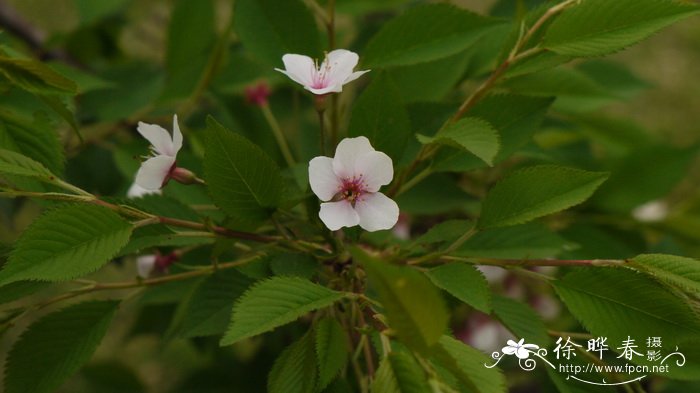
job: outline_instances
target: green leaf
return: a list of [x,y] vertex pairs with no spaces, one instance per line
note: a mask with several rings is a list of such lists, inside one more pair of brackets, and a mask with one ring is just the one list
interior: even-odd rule
[[447,4],[433,4],[418,6],[410,9],[388,23],[374,36],[365,49],[363,62],[366,66],[375,68],[415,64],[443,58],[457,53],[467,48],[494,25],[493,21],[470,12]]
[[493,301],[493,307],[495,316],[519,339],[524,339],[529,343],[534,343],[543,347],[550,342],[550,338],[547,333],[547,330],[539,315],[529,306],[519,301],[503,296],[494,296]]
[[30,59],[25,59],[11,58],[0,56],[0,72],[14,84],[20,88],[35,94],[75,94],[77,91],[77,85],[51,68],[38,61]]
[[168,30],[168,42],[165,62],[167,74],[164,96],[168,98],[185,98],[194,91],[209,60],[212,46],[216,37],[215,26],[215,8],[213,0],[190,1],[186,0],[179,0],[174,2],[173,11]]
[[96,270],[109,261],[128,241],[132,229],[132,225],[107,208],[95,205],[66,205],[48,212],[34,221],[19,239],[7,262],[0,273],[0,286],[21,280],[64,281],[80,277]]
[[426,272],[427,275],[434,284],[451,294],[461,301],[470,305],[476,309],[485,313],[490,313],[491,309],[491,294],[489,288],[488,283],[482,274],[474,267],[465,263],[460,263],[456,262],[442,265],[431,269]]
[[555,166],[543,165],[522,169],[512,173],[494,186],[483,201],[481,214],[477,226],[481,229],[514,225],[563,210],[581,203],[590,197],[593,193],[607,178],[609,174],[598,172],[590,172],[577,169]]
[[436,143],[456,147],[464,150],[473,154],[490,166],[492,166],[500,145],[498,133],[494,129],[489,123],[481,119],[467,117],[449,125],[440,131],[433,137],[418,136],[419,141],[424,144]]
[[115,313],[119,303],[115,301],[90,301],[71,306],[43,317],[29,327],[20,337],[10,351],[6,362],[4,388],[7,393],[18,393],[22,392],[43,393],[53,392],[69,377],[88,361],[104,336]]
[[474,391],[480,393],[505,393],[507,389],[506,381],[502,371],[498,367],[488,368],[484,367],[493,363],[494,361],[479,351],[449,336],[446,335],[441,337],[439,343],[441,351],[439,351],[436,360],[450,371],[460,382],[461,387],[470,387],[470,391]]
[[391,353],[382,360],[370,389],[371,393],[428,393],[432,391],[427,383],[425,374],[411,354],[405,351]]
[[694,5],[664,0],[587,0],[568,9],[555,19],[547,31],[543,44],[545,48],[560,54],[574,56],[600,56],[616,52],[637,43],[665,27],[699,12],[700,8]]
[[555,257],[574,246],[565,239],[538,223],[529,223],[513,226],[490,229],[476,233],[451,254],[455,256],[491,258],[518,259],[535,259]]
[[469,231],[473,227],[473,223],[467,220],[449,220],[438,223],[431,228],[425,233],[413,241],[414,244],[431,244],[449,242],[453,241]]
[[204,160],[204,165],[209,193],[216,204],[229,216],[246,221],[256,221],[266,219],[271,212],[278,205],[282,191],[282,181],[279,166],[257,146],[239,134],[227,130],[211,117],[207,120],[206,143],[206,150]]
[[226,330],[227,325],[231,318],[231,306],[247,289],[254,281],[233,268],[216,272],[197,285],[189,299],[186,309],[183,313],[182,320],[182,326],[178,329],[178,334],[183,337],[196,337],[223,334]]
[[349,351],[345,333],[341,325],[334,318],[325,318],[319,322],[316,327],[315,344],[316,354],[319,373],[319,378],[317,390],[323,390],[347,364],[349,355]]
[[[500,136],[500,147],[494,162],[500,162],[509,157],[528,142],[541,123],[549,107],[553,101],[553,98],[531,97],[511,94],[490,95],[479,102],[468,112],[468,116],[483,119],[492,125],[497,131]],[[436,156],[433,168],[440,171],[464,171],[484,167],[484,162],[471,154],[465,154],[462,149],[442,149]]]
[[25,297],[33,294],[48,287],[49,283],[34,281],[19,281],[0,287],[0,304],[8,303]]
[[700,261],[690,258],[672,255],[654,254],[644,254],[631,259],[630,265],[638,270],[644,272],[661,281],[678,287],[688,292],[696,295],[700,295]]
[[258,283],[244,293],[234,306],[230,325],[226,333],[221,341],[221,345],[229,345],[244,339],[269,331],[293,321],[311,311],[329,306],[343,297],[344,294],[327,288],[303,279],[294,277],[275,277]]
[[0,149],[0,174],[24,176],[34,178],[46,182],[52,182],[56,177],[42,164],[23,155],[10,150]]
[[48,121],[41,116],[36,116],[32,119],[8,112],[0,110],[0,145],[4,149],[11,150],[24,155],[42,164],[53,173],[59,175],[63,174],[65,158],[62,146],[58,135]]
[[700,332],[700,325],[688,306],[649,277],[627,269],[599,269],[591,268],[572,271],[560,280],[552,282],[556,291],[574,316],[594,335],[608,337],[611,342],[620,342],[630,336],[640,341],[653,336],[663,337],[665,341],[664,345],[673,346],[685,340],[695,340]]
[[270,260],[270,268],[275,275],[297,276],[302,278],[311,279],[318,270],[319,268],[319,263],[312,255],[292,253],[274,255]]
[[401,158],[411,134],[410,121],[408,113],[402,103],[402,97],[390,77],[385,74],[380,74],[362,93],[353,107],[352,114],[347,134],[352,137],[365,136],[369,139],[374,148],[387,154],[396,162]]
[[314,335],[309,332],[300,339],[285,349],[276,360],[270,372],[268,379],[268,392],[273,393],[313,393],[316,385],[317,378],[316,357],[314,347]]
[[319,33],[313,16],[301,0],[241,0],[236,2],[234,13],[234,25],[240,39],[246,49],[261,59],[272,65],[279,66],[283,65],[281,59],[283,55],[289,53],[300,54],[318,58],[322,55]]
[[449,317],[445,304],[436,287],[422,274],[410,267],[391,265],[373,258],[358,249],[351,250],[354,259],[362,264],[367,272],[370,282],[378,293],[381,303],[385,309],[390,327],[396,331],[399,338],[409,347],[423,353],[427,353],[431,347],[435,345],[441,336],[446,330]]

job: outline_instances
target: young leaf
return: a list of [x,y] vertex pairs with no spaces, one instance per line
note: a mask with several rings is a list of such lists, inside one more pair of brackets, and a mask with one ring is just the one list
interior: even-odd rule
[[455,123],[451,124],[432,137],[418,135],[419,141],[424,144],[436,143],[456,147],[471,153],[478,157],[491,167],[500,145],[498,133],[494,129],[489,123],[481,119],[468,117],[462,119]]
[[426,277],[413,268],[390,265],[384,262],[376,260],[358,249],[352,251],[353,258],[362,264],[367,272],[371,284],[377,290],[382,304],[385,309],[390,327],[395,330],[400,339],[408,346],[420,352],[427,353],[430,348],[436,344],[440,337],[446,330],[449,317],[444,301],[435,287]]
[[23,89],[36,94],[75,94],[77,91],[77,85],[72,81],[63,76],[49,67],[38,61],[27,59],[9,58],[4,56],[0,56],[0,72],[14,84]]
[[495,316],[515,335],[517,339],[525,339],[526,342],[544,346],[549,343],[550,339],[547,333],[547,329],[539,316],[534,310],[522,302],[503,296],[494,296],[493,301],[493,307]]
[[401,351],[391,353],[381,361],[379,368],[370,389],[371,393],[428,393],[432,391],[427,383],[425,374],[414,358],[406,351]]
[[698,6],[674,1],[658,0],[587,0],[570,8],[556,18],[547,31],[543,44],[545,48],[560,54],[574,56],[597,56],[609,54],[621,50],[642,40],[663,28],[700,11]]
[[55,174],[59,175],[63,174],[64,164],[65,158],[62,145],[57,134],[47,120],[41,116],[36,116],[33,118],[29,118],[5,111],[0,111],[0,144],[4,149],[11,150],[24,155],[42,164],[50,171]]
[[383,67],[407,65],[439,59],[459,52],[467,48],[471,45],[495,23],[490,20],[465,10],[446,4],[431,4],[412,8],[388,23],[378,32],[368,44],[365,53],[364,64],[369,67]]
[[55,177],[47,168],[40,163],[33,160],[23,155],[10,150],[0,149],[0,174],[24,176],[35,178],[47,182],[51,182]]
[[610,341],[618,343],[630,336],[640,341],[653,336],[663,337],[665,341],[664,345],[672,346],[686,340],[693,340],[700,332],[700,323],[685,303],[667,291],[652,279],[630,270],[622,269],[578,269],[566,275],[563,279],[553,282],[554,288],[571,312],[593,335],[609,337]]
[[480,393],[504,393],[507,391],[505,378],[502,371],[498,367],[486,368],[485,365],[489,365],[494,362],[482,353],[475,349],[449,336],[446,335],[441,337],[439,344],[439,349],[435,357],[436,361],[445,367],[460,381],[460,385],[471,388],[470,391],[474,391]]
[[243,339],[263,333],[293,321],[311,311],[329,306],[344,296],[342,292],[337,292],[306,280],[294,277],[275,277],[256,284],[242,295],[234,306],[230,326],[221,341],[221,345],[230,345]]
[[348,346],[345,333],[341,325],[334,318],[325,318],[319,322],[316,328],[315,345],[319,374],[317,390],[323,390],[347,364],[349,354]]
[[9,393],[21,392],[44,393],[54,392],[62,383],[88,361],[104,336],[115,313],[119,303],[114,301],[90,301],[71,306],[43,317],[29,327],[20,337],[9,352],[5,367],[4,390]]
[[278,205],[282,190],[282,181],[279,166],[258,147],[242,136],[226,129],[211,117],[207,120],[206,143],[206,150],[204,160],[204,167],[208,186],[210,194],[215,203],[227,214],[232,217],[248,221],[257,221],[267,218],[271,211]]
[[402,97],[390,77],[385,74],[379,74],[360,96],[353,108],[348,131],[348,136],[366,136],[374,148],[387,154],[396,162],[401,158],[411,133],[410,121],[408,113],[402,103]]
[[678,287],[686,291],[700,296],[700,260],[684,257],[671,255],[653,254],[646,254],[637,256],[631,260],[630,265],[637,269],[650,275],[661,281]]
[[131,224],[107,208],[95,205],[68,205],[52,210],[35,220],[19,239],[7,262],[0,273],[0,286],[22,280],[57,281],[70,280],[93,272],[109,261],[128,242],[132,229]]
[[482,213],[477,225],[481,229],[514,225],[563,210],[581,203],[590,197],[593,193],[607,178],[609,174],[598,172],[591,172],[570,168],[545,165],[522,169],[514,172],[502,180],[492,188],[482,204]]
[[317,380],[316,358],[315,353],[313,336],[312,332],[309,332],[300,339],[285,349],[276,360],[270,372],[268,380],[268,392],[273,393],[314,393]]
[[475,268],[465,263],[449,263],[431,269],[426,272],[427,275],[434,284],[451,294],[461,301],[470,305],[476,309],[485,313],[490,313],[491,309],[491,294],[486,280],[482,274]]
[[196,337],[221,334],[226,330],[227,325],[231,318],[231,306],[246,290],[252,284],[253,280],[234,269],[227,269],[215,273],[197,285],[190,298],[182,317],[182,325],[179,329],[179,335],[183,337]]
[[313,16],[301,0],[241,0],[235,2],[234,19],[234,25],[239,37],[245,48],[262,60],[272,65],[282,66],[281,56],[288,53],[300,54],[318,58],[322,55],[321,43],[315,21]]

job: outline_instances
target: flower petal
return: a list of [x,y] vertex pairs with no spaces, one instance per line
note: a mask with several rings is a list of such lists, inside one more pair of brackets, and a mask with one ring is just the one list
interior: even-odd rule
[[339,191],[342,184],[340,180],[333,171],[333,159],[328,157],[320,156],[312,159],[309,163],[309,181],[312,191],[324,202],[332,199]]
[[137,258],[137,271],[139,276],[143,278],[148,278],[150,274],[153,270],[155,266],[156,256],[154,255],[143,255],[138,257]]
[[355,53],[351,51],[343,49],[337,49],[329,52],[320,69],[322,71],[328,67],[328,72],[326,76],[328,85],[339,85],[342,89],[342,86],[352,73],[355,66],[358,64],[359,56]]
[[375,151],[367,138],[363,136],[352,138],[345,138],[338,144],[333,161],[333,169],[336,175],[342,179],[348,179],[355,176],[355,168],[357,159],[367,153]]
[[181,132],[179,127],[177,113],[173,117],[173,131],[172,142],[174,153],[171,155],[176,156],[179,151],[182,147],[183,143],[183,136]]
[[153,194],[160,194],[162,193],[160,189],[154,190],[152,190],[146,189],[142,187],[135,183],[133,183],[130,187],[127,192],[127,197],[130,198],[139,198],[146,195]]
[[274,69],[285,74],[294,81],[305,86],[311,86],[313,83],[313,76],[316,72],[316,67],[313,60],[307,56],[295,54],[286,54],[281,58],[285,66],[285,70],[277,69]]
[[357,177],[361,175],[367,191],[371,192],[375,192],[379,190],[381,186],[389,184],[393,178],[393,166],[391,158],[383,152],[373,151],[364,154],[357,159],[355,163],[355,168],[354,172]]
[[330,93],[334,93],[341,92],[342,90],[342,84],[336,84],[332,85],[329,85],[325,87],[321,88],[315,88],[308,86],[304,86],[305,89],[311,92],[316,95],[322,95]]
[[160,155],[151,158],[142,163],[136,175],[135,183],[144,188],[150,190],[157,190],[161,188],[168,175],[171,168],[175,162],[175,157],[164,155]]
[[357,79],[364,74],[371,71],[372,70],[365,70],[361,71],[358,71],[354,72],[347,77],[343,82],[343,84],[346,84],[351,82]]
[[370,193],[361,196],[355,203],[355,210],[359,216],[360,220],[359,224],[364,229],[370,232],[380,230],[391,229],[397,223],[399,215],[399,207],[393,200],[381,193]]
[[167,130],[158,125],[139,122],[138,125],[137,130],[143,137],[149,141],[157,153],[162,155],[175,156],[176,152],[173,145],[173,140]]
[[343,201],[322,203],[320,207],[319,216],[323,223],[331,230],[337,230],[343,227],[351,227],[357,225],[361,221],[357,213],[352,206],[347,200],[341,200]]

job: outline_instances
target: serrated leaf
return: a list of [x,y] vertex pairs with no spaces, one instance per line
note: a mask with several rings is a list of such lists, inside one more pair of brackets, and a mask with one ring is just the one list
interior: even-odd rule
[[271,393],[313,393],[316,385],[317,377],[316,359],[314,347],[314,341],[312,332],[309,332],[300,339],[285,349],[276,360],[270,372],[268,379],[268,391]]
[[275,277],[258,283],[245,292],[234,306],[230,326],[221,341],[221,345],[229,345],[244,339],[269,331],[293,321],[311,311],[329,306],[344,296],[344,294],[306,280],[294,277]]
[[[509,157],[528,142],[541,123],[549,107],[553,101],[553,98],[533,97],[511,94],[501,94],[488,96],[475,105],[467,114],[468,116],[483,119],[492,125],[497,131],[500,136],[500,147],[494,162],[498,163]],[[461,149],[441,149],[436,156],[433,168],[440,171],[465,171],[486,166],[483,161],[470,154],[465,154]]]
[[53,173],[59,175],[63,173],[65,157],[62,146],[57,133],[52,128],[48,121],[41,116],[36,116],[32,119],[8,112],[0,110],[0,144],[4,149],[11,150],[24,155],[42,164]]
[[216,239],[212,237],[184,236],[164,225],[148,225],[150,226],[139,227],[134,229],[128,243],[123,247],[117,255],[122,256],[137,253],[150,248],[161,247],[182,247],[209,244],[213,243]]
[[444,301],[436,287],[422,274],[410,267],[391,265],[373,258],[358,249],[353,249],[351,252],[355,260],[362,264],[367,272],[371,284],[378,292],[381,303],[385,309],[390,327],[396,331],[399,338],[409,347],[419,352],[426,353],[436,344],[440,337],[446,330],[449,317]]
[[234,269],[227,269],[215,273],[208,277],[194,288],[182,317],[182,323],[177,334],[182,337],[196,337],[223,334],[231,318],[231,306],[247,289],[253,282],[253,280]]
[[551,231],[543,225],[536,223],[529,223],[513,226],[490,229],[476,233],[451,254],[455,256],[491,258],[520,259],[534,259],[555,257],[566,250],[571,249],[573,245],[557,234]]
[[55,391],[62,383],[88,361],[104,336],[115,313],[119,303],[115,301],[90,301],[71,306],[43,317],[29,327],[20,337],[10,351],[5,366],[4,390],[8,393],[47,393]]
[[287,253],[275,255],[270,259],[269,264],[271,271],[276,275],[298,276],[302,278],[311,279],[318,270],[319,264],[317,260],[312,256],[307,254]]
[[700,12],[700,8],[695,5],[663,0],[586,0],[568,9],[555,19],[547,31],[543,44],[545,48],[560,54],[574,56],[597,56],[609,54],[621,50],[646,38],[659,30],[680,20]]
[[359,136],[366,136],[376,150],[384,152],[396,162],[401,158],[411,134],[409,116],[402,102],[402,98],[399,91],[388,75],[380,74],[360,95],[352,109],[352,114],[348,128],[348,135],[352,137]]
[[630,265],[638,270],[642,271],[659,280],[678,287],[686,291],[700,296],[700,261],[690,258],[672,255],[654,254],[645,254],[631,258]]
[[48,212],[34,221],[21,236],[0,274],[0,286],[22,280],[63,281],[80,277],[96,270],[106,263],[128,242],[132,229],[131,224],[107,208],[95,205],[66,205]]
[[490,166],[493,166],[493,161],[500,147],[499,136],[495,129],[487,122],[478,118],[467,117],[449,125],[440,131],[434,137],[429,137],[418,135],[418,140],[424,144],[436,143],[456,147],[473,154]]
[[48,287],[49,283],[34,281],[19,281],[0,287],[0,304],[8,303],[33,294]]
[[536,218],[560,211],[581,203],[590,197],[593,193],[608,177],[608,173],[596,172],[590,172],[577,169],[555,166],[543,165],[530,167],[513,172],[494,186],[489,192],[482,204],[482,211],[477,226],[482,229],[514,225],[526,222]]
[[349,355],[349,351],[345,333],[341,325],[334,318],[325,318],[318,323],[315,332],[315,345],[318,369],[319,373],[317,390],[323,390],[347,364]]
[[456,263],[448,263],[431,269],[426,272],[427,275],[434,284],[446,291],[458,299],[485,313],[490,313],[491,309],[491,294],[489,288],[488,283],[482,274],[475,268],[465,263],[454,262]]
[[24,90],[37,94],[75,94],[77,91],[77,85],[72,81],[40,62],[30,59],[11,58],[0,56],[0,72],[14,84]]
[[272,211],[279,204],[283,183],[279,168],[275,162],[257,146],[242,136],[226,129],[210,117],[207,121],[206,142],[206,150],[204,160],[204,166],[209,193],[214,201],[225,213],[231,217],[248,221],[257,221],[267,218]]
[[427,382],[425,374],[414,358],[406,351],[397,351],[389,354],[382,360],[370,389],[371,393],[428,393],[432,391]]
[[272,65],[278,66],[282,65],[281,57],[285,54],[290,53],[300,54],[318,58],[322,55],[322,50],[318,30],[312,14],[300,0],[242,0],[236,1],[234,13],[234,26],[244,47],[259,58]]
[[465,220],[447,220],[433,226],[425,233],[413,241],[414,244],[431,244],[448,242],[453,241],[469,231],[473,226],[472,222]]
[[493,301],[493,308],[495,316],[515,335],[517,339],[524,339],[528,343],[533,343],[543,347],[551,341],[546,328],[539,315],[529,306],[519,301],[503,296],[494,296]]
[[44,165],[21,154],[10,150],[0,149],[0,174],[23,176],[34,178],[46,182],[51,182],[55,177]]
[[414,64],[439,59],[459,52],[467,48],[471,45],[494,24],[494,22],[471,12],[446,4],[433,4],[414,7],[384,25],[368,44],[365,50],[363,62],[367,67],[385,67]]
[[492,360],[477,350],[449,336],[445,335],[439,340],[440,350],[436,356],[436,360],[455,376],[460,382],[461,387],[470,387],[470,391],[474,391],[480,393],[505,393],[507,390],[507,385],[503,373],[498,367],[490,368],[485,367],[486,364],[492,364]]
[[635,271],[623,269],[593,269],[578,269],[568,274],[561,279],[552,283],[557,293],[574,316],[595,336],[608,336],[610,341],[618,343],[630,336],[640,341],[653,336],[664,337],[664,346],[670,347],[686,340],[695,340],[700,332],[700,324],[687,305],[652,279]]

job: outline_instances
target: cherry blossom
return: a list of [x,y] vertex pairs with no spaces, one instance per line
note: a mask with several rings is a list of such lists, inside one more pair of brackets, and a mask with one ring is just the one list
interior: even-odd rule
[[309,162],[309,180],[312,191],[323,201],[318,216],[330,230],[337,230],[343,227],[359,226],[368,231],[390,229],[397,223],[399,215],[398,205],[391,199],[378,191],[382,186],[390,183],[393,177],[393,167],[391,158],[384,153],[375,150],[365,136],[353,138],[346,138],[338,144],[334,158],[319,156]]
[[317,95],[341,92],[343,85],[353,81],[371,70],[357,71],[353,72],[353,70],[358,63],[359,57],[356,53],[343,49],[337,49],[328,53],[320,66],[310,57],[297,54],[285,54],[282,58],[285,68],[284,70],[276,68],[274,69],[281,72],[294,81],[300,84],[307,90]]
[[142,278],[147,278],[155,273],[165,273],[171,265],[177,261],[178,257],[175,253],[171,253],[163,255],[157,252],[156,254],[148,254],[137,257],[137,269],[138,275]]
[[159,195],[163,193],[160,189],[154,190],[145,189],[134,182],[129,188],[127,192],[127,198],[138,198],[142,197],[146,195],[154,194]]
[[178,124],[177,115],[173,116],[173,135],[171,137],[168,131],[158,125],[150,124],[139,122],[137,129],[140,134],[151,143],[151,148],[152,156],[142,163],[136,175],[135,182],[137,185],[147,190],[157,190],[166,184],[169,179],[173,176],[176,169],[176,157],[183,144],[183,137]]

